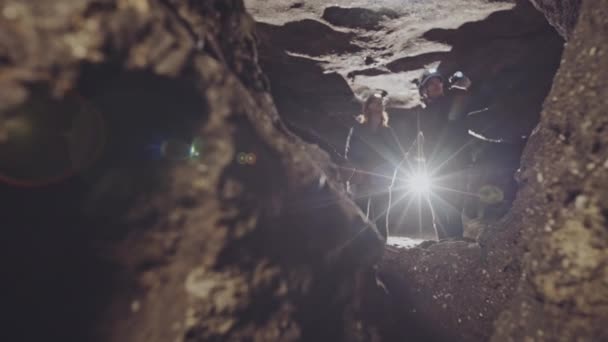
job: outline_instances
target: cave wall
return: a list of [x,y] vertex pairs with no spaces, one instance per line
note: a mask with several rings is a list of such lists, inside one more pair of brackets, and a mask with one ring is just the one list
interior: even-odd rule
[[522,185],[514,208],[526,217],[521,226],[526,254],[522,264],[523,274],[516,296],[497,322],[493,341],[531,340],[540,341],[607,341],[605,325],[608,320],[608,291],[607,282],[608,242],[606,199],[608,180],[606,176],[608,153],[606,146],[606,96],[608,92],[605,36],[608,30],[607,1],[583,1],[580,17],[566,47],[561,64],[552,89],[545,102],[540,124],[527,146],[523,156],[520,178]]
[[[26,189],[2,184],[0,202],[6,210],[1,229],[10,246],[4,259],[13,261],[6,272],[12,279],[6,311],[13,314],[4,340],[120,341],[303,340],[369,340],[371,330],[355,316],[351,301],[359,271],[368,267],[380,257],[383,241],[336,181],[337,171],[325,152],[298,139],[283,126],[268,92],[268,84],[258,66],[254,23],[240,0],[192,2],[165,0],[51,1],[0,1],[0,65],[3,120],[22,104],[39,101],[31,84],[41,85],[58,102],[75,95],[100,112],[108,130],[105,151],[89,172],[79,172],[73,177],[45,187]],[[142,149],[148,138],[167,136],[201,141],[200,155],[182,161],[146,159]],[[255,155],[244,164],[239,154]]]
[[582,0],[568,0],[564,1],[544,0],[530,0],[540,11],[544,13],[550,24],[555,27],[562,37],[569,39],[576,24],[579,14]]
[[332,53],[352,53],[362,49],[352,42],[356,35],[352,33],[339,32],[320,22],[313,20],[303,20],[285,24],[281,26],[264,23],[257,23],[257,34],[259,39],[260,65],[268,77],[272,95],[282,118],[290,129],[306,140],[322,147],[337,161],[344,152],[344,144],[349,129],[353,122],[353,118],[360,110],[360,104],[343,76],[335,72],[326,73],[320,62],[305,56],[320,56]]

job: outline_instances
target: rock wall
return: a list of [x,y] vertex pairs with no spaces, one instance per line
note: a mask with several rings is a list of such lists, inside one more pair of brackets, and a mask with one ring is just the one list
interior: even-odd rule
[[[172,341],[369,340],[370,329],[355,318],[351,302],[358,274],[379,259],[383,243],[376,230],[365,221],[360,211],[345,195],[326,153],[301,141],[284,128],[268,92],[268,83],[258,67],[254,23],[240,0],[191,2],[167,0],[50,1],[0,1],[0,93],[2,97],[2,125],[35,107],[43,97],[59,103],[74,98],[100,114],[105,130],[104,150],[90,168],[75,170],[73,176],[44,187],[22,188],[2,184],[0,202],[8,215],[3,216],[3,233],[10,246],[4,260],[15,260],[6,270],[12,296],[4,308],[13,314],[2,340],[113,341]],[[187,159],[146,158],[147,145],[161,137],[193,142]],[[11,124],[2,145],[13,141]]]
[[605,111],[608,92],[605,36],[608,30],[607,11],[608,1],[584,1],[581,10],[581,15],[568,43],[552,89],[545,103],[540,125],[527,146],[523,156],[521,179],[523,186],[518,195],[517,207],[527,218],[521,227],[527,253],[523,263],[523,275],[518,292],[508,309],[504,311],[497,322],[493,341],[533,340],[538,341],[602,341],[608,339],[605,325],[608,320],[608,244],[606,193],[608,184],[606,173],[608,153],[605,130],[607,126]]
[[543,0],[530,0],[540,11],[544,13],[547,19],[565,39],[569,39],[573,31],[579,15],[582,0],[569,0],[565,1]]

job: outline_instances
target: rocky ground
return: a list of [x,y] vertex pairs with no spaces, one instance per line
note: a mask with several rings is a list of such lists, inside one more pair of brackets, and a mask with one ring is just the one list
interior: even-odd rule
[[[130,0],[27,1],[0,0],[0,197],[7,300],[3,307],[10,317],[1,333],[5,341],[391,341],[395,340],[454,341],[608,341],[604,327],[608,319],[606,179],[606,68],[607,0],[583,2],[576,28],[571,10],[551,1],[536,2],[563,34],[569,40],[562,57],[563,40],[531,3],[502,1],[391,1],[378,8],[360,1],[339,1],[326,8],[323,2]],[[527,136],[508,149],[505,167],[509,176],[517,167],[518,193],[508,213],[490,222],[479,222],[473,239],[424,242],[414,248],[385,247],[376,230],[345,193],[339,174],[340,144],[367,86],[385,88],[391,93],[391,113],[407,144],[410,124],[418,106],[411,80],[425,65],[436,65],[446,73],[459,69],[469,74],[479,89],[490,89],[499,110],[479,123],[496,123],[498,137]]]

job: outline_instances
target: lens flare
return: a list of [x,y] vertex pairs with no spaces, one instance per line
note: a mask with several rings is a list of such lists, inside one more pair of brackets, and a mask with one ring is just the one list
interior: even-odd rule
[[237,160],[238,164],[243,165],[245,165],[247,162],[247,155],[245,153],[241,152],[240,151],[237,155]]
[[190,157],[191,158],[195,158],[200,156],[200,152],[197,149],[195,145],[191,145],[189,153]]

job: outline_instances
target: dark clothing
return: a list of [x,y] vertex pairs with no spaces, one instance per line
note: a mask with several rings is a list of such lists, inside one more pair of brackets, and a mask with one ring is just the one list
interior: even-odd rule
[[465,172],[471,161],[469,148],[472,138],[468,133],[466,117],[470,109],[469,98],[466,91],[458,89],[445,90],[444,96],[428,104],[421,116],[421,128],[425,135],[425,150],[429,163],[429,168],[436,171],[438,175],[438,187],[437,194],[445,203],[433,203],[436,205],[435,212],[440,238],[452,236],[461,236],[463,231],[461,214],[465,199],[464,194],[466,187]]
[[389,164],[394,167],[401,161],[402,153],[399,147],[399,143],[392,128],[381,126],[374,132],[367,124],[358,124],[350,129],[346,142],[345,153],[345,158],[358,168],[370,172],[382,165]]
[[381,126],[375,132],[366,124],[359,124],[351,128],[347,139],[345,149],[345,157],[357,171],[355,184],[350,184],[357,202],[369,219],[375,222],[381,234],[386,238],[388,237],[389,224],[388,220],[390,208],[390,197],[389,188],[395,167],[401,161],[402,153],[396,136],[390,127]]

